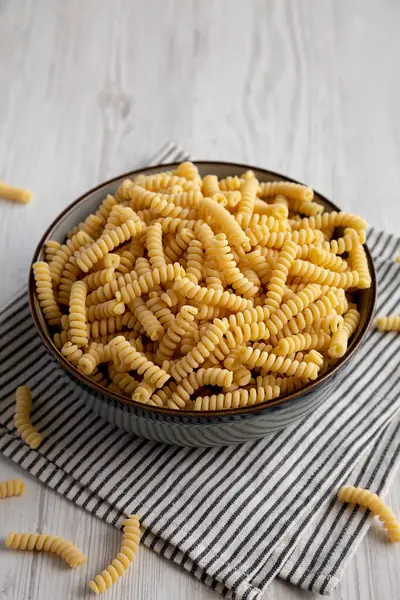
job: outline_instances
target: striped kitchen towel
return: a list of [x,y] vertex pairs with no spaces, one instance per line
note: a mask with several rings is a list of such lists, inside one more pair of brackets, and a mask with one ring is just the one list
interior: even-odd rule
[[[145,530],[143,540],[146,545],[177,563],[228,598],[248,600],[258,599],[272,579],[278,575],[306,589],[328,594],[335,588],[348,562],[372,522],[365,510],[341,505],[336,499],[336,491],[343,482],[368,487],[378,493],[385,493],[395,472],[400,452],[400,335],[371,331],[354,360],[352,370],[343,376],[331,398],[302,421],[260,440],[234,447],[216,448],[190,448],[166,446],[136,437],[116,428],[92,413],[85,404],[85,392],[69,380],[49,359],[37,335],[29,313],[25,289],[0,315],[1,354],[0,395],[0,451],[46,484],[77,504],[115,526],[130,512],[139,513]],[[400,300],[400,265],[393,261],[400,239],[371,229],[367,238],[376,263],[379,286],[378,311],[385,313],[395,312]],[[13,426],[14,390],[21,383],[31,386],[34,400],[33,422],[44,435],[43,444],[35,452],[22,443]],[[184,159],[185,153],[171,144],[155,158],[157,163]]]

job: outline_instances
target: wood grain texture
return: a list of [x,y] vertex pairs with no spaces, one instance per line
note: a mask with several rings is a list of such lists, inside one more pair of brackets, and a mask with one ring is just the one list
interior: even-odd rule
[[[0,202],[1,306],[26,280],[29,260],[40,235],[60,210],[91,186],[149,159],[166,140],[175,139],[200,158],[247,162],[279,171],[312,185],[342,207],[361,213],[373,224],[399,234],[400,208],[400,80],[397,73],[400,57],[400,4],[392,0],[309,0],[305,3],[294,0],[185,0],[113,0],[35,0],[0,0],[0,178],[34,189],[35,200],[29,207]],[[70,538],[90,555],[87,565],[73,572],[54,556],[10,552],[0,548],[0,599],[28,598],[35,600],[90,598],[86,582],[113,557],[119,543],[119,533],[27,476],[26,496],[0,502],[0,538],[10,530],[47,530]],[[400,587],[399,548],[387,545],[373,529],[359,549],[334,596],[339,600],[395,600]],[[212,600],[218,596],[178,568],[144,548],[126,577],[107,593],[109,600],[130,597],[139,599]],[[268,600],[293,600],[311,596],[277,580],[269,589]],[[0,457],[0,479],[23,475],[20,469]],[[399,474],[394,481],[388,502],[400,513]]]

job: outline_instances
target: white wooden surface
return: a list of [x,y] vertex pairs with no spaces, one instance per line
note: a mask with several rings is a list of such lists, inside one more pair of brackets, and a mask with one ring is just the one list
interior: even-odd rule
[[[26,279],[29,260],[40,234],[61,209],[90,187],[149,158],[167,140],[176,139],[198,157],[246,162],[286,173],[315,187],[344,208],[362,213],[372,224],[400,233],[400,82],[398,67],[400,59],[400,4],[395,0],[201,0],[112,0],[0,0],[0,178],[33,188],[36,201],[29,207],[0,203],[1,306]],[[89,553],[89,565],[71,573],[55,558],[0,550],[0,599],[29,598],[33,600],[90,598],[85,582],[108,562],[118,547],[119,533],[25,475],[28,491],[24,498],[0,502],[0,538],[9,530],[47,530],[70,537]],[[400,549],[383,544],[372,531],[359,549],[334,597],[343,600],[395,600],[400,586]],[[145,548],[130,573],[107,594],[110,599],[216,600],[217,594]],[[280,581],[273,583],[267,596],[271,600],[292,600],[312,596]],[[0,479],[24,475],[20,469],[0,457]],[[399,474],[389,495],[393,507],[400,513]]]

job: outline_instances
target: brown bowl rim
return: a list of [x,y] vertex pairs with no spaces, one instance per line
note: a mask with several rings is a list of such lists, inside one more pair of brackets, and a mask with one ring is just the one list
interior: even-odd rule
[[[213,420],[217,417],[244,416],[262,412],[267,409],[287,403],[313,391],[339,371],[352,357],[358,349],[365,337],[371,323],[375,309],[377,294],[377,283],[375,270],[371,254],[366,244],[364,245],[371,275],[371,281],[369,305],[364,325],[357,338],[353,340],[349,351],[328,371],[296,392],[284,394],[278,398],[258,404],[237,408],[214,411],[177,410],[145,405],[136,401],[130,400],[123,396],[107,389],[83,374],[66,360],[59,350],[55,347],[47,331],[43,329],[39,316],[39,308],[36,297],[34,280],[32,270],[33,263],[37,261],[45,243],[49,238],[50,234],[60,220],[85,198],[103,187],[125,178],[157,169],[169,170],[177,166],[180,162],[172,162],[158,165],[153,165],[129,171],[101,183],[87,191],[66,207],[52,222],[42,236],[34,251],[29,274],[28,292],[30,309],[34,323],[42,341],[47,348],[55,357],[63,369],[67,371],[82,383],[100,393],[124,404],[146,412],[173,417],[179,421],[195,417],[207,421]],[[247,170],[256,170],[285,181],[306,185],[286,175],[251,165],[225,161],[194,160],[195,165],[219,165]],[[313,188],[315,193],[334,210],[342,210],[330,200]]]

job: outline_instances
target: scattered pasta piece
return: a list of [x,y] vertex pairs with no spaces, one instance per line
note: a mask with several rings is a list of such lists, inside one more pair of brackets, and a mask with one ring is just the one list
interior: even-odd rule
[[19,479],[13,480],[6,480],[0,481],[0,498],[6,498],[14,496],[21,496],[24,492],[25,485],[23,481]]
[[171,410],[224,410],[264,403],[298,390],[328,371],[345,354],[360,324],[359,293],[371,286],[368,258],[364,248],[366,222],[361,217],[344,212],[328,212],[315,199],[311,188],[287,181],[259,182],[253,171],[219,180],[215,174],[200,175],[197,165],[186,161],[173,170],[124,180],[113,195],[108,194],[96,211],[71,230],[63,244],[47,239],[44,250],[45,261],[34,266],[38,298],[56,347],[71,366],[111,394],[120,394],[128,401]]
[[111,564],[92,580],[88,584],[89,588],[97,594],[105,592],[108,589],[122,576],[132,563],[135,558],[138,551],[140,540],[140,527],[139,518],[135,515],[130,515],[123,523],[123,535],[122,544],[116,558],[112,560]]
[[38,431],[33,426],[30,419],[30,415],[32,404],[31,390],[25,386],[17,387],[16,394],[16,406],[14,418],[14,423],[20,436],[32,449],[38,448],[42,441],[42,437]]
[[379,496],[367,489],[350,486],[344,486],[339,489],[338,495],[339,501],[355,505],[356,504],[364,507],[368,509],[381,520],[391,542],[400,542],[400,521],[397,520],[393,512]]
[[20,533],[10,532],[7,536],[5,542],[5,547],[17,550],[32,550],[52,552],[58,555],[66,561],[71,568],[75,568],[82,565],[87,561],[87,557],[74,545],[64,538],[47,534],[31,533]]
[[27,189],[13,186],[4,182],[0,181],[0,198],[7,200],[13,201],[19,203],[26,204],[31,202],[33,196],[31,191]]
[[393,315],[389,316],[380,316],[376,318],[376,324],[377,328],[381,331],[400,331],[400,315]]

